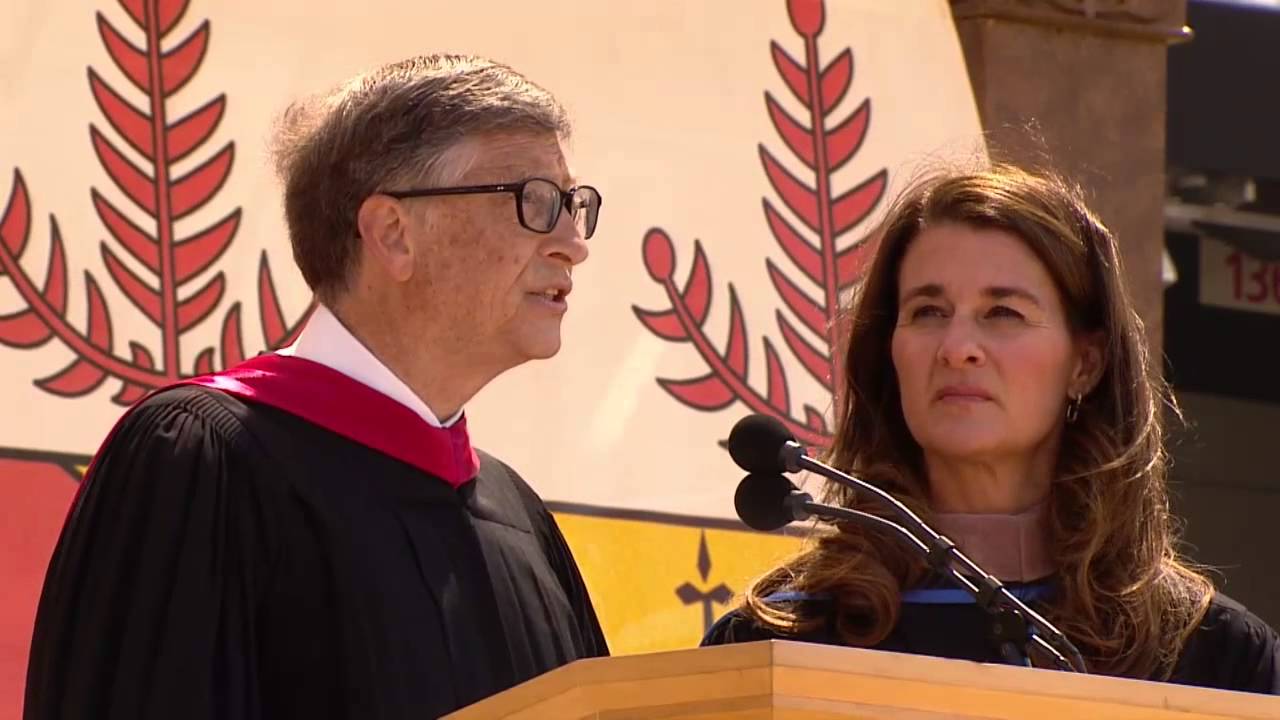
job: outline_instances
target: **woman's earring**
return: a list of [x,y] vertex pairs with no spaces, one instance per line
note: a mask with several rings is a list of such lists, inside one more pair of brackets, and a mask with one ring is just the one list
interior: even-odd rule
[[1069,397],[1066,410],[1066,423],[1072,423],[1077,420],[1082,401],[1082,395],[1077,394]]

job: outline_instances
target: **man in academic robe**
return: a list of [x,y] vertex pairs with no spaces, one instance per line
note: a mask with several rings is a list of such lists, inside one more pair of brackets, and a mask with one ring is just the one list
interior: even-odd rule
[[605,639],[573,557],[550,512],[513,469],[471,446],[462,407],[490,381],[511,367],[557,353],[573,268],[586,259],[601,202],[597,190],[574,182],[563,151],[569,128],[563,109],[549,93],[506,66],[473,57],[429,56],[388,65],[286,111],[276,149],[293,255],[320,304],[294,345],[216,374],[188,380],[153,394],[126,413],[94,458],[51,560],[35,626],[25,703],[26,719],[427,718],[445,714],[576,659],[608,654]]

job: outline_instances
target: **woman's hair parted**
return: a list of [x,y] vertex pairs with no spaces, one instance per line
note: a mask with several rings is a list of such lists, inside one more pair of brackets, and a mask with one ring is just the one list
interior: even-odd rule
[[275,134],[273,152],[277,172],[284,186],[284,206],[293,254],[305,281],[321,300],[333,300],[348,284],[358,256],[357,210],[369,195],[410,183],[442,183],[452,181],[448,152],[464,137],[487,132],[516,131],[550,131],[567,138],[571,129],[566,112],[552,94],[504,64],[474,56],[436,54],[391,63],[354,78],[325,93],[293,103],[282,114]]
[[[1055,282],[1074,332],[1101,333],[1106,367],[1097,385],[1084,399],[1075,422],[1066,425],[1049,501],[1051,546],[1059,570],[1057,598],[1048,610],[1049,617],[1080,649],[1094,672],[1142,678],[1166,678],[1213,594],[1208,579],[1178,554],[1176,526],[1168,505],[1162,405],[1178,410],[1151,359],[1141,321],[1125,286],[1116,239],[1087,207],[1080,189],[1054,174],[997,165],[978,171],[937,171],[916,181],[896,199],[875,237],[880,246],[850,308],[844,316],[844,375],[836,402],[835,437],[827,456],[832,465],[878,483],[927,519],[930,513],[921,450],[909,431],[903,414],[890,346],[897,318],[898,272],[909,244],[927,227],[947,223],[1005,231],[1022,240],[1042,261]],[[794,558],[754,582],[745,595],[743,611],[758,623],[784,633],[808,631],[828,620],[804,615],[798,606],[765,599],[780,588],[831,595],[837,600],[836,631],[847,644],[868,646],[883,640],[895,624],[902,590],[922,580],[928,569],[895,538],[848,525],[837,525],[834,530],[813,535]],[[826,501],[882,515],[885,511],[841,488],[828,486]]]

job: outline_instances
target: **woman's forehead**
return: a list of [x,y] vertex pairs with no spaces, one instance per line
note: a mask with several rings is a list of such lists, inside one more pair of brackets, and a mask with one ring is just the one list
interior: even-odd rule
[[994,228],[975,228],[955,223],[927,228],[909,244],[899,270],[900,290],[905,292],[912,287],[928,285],[937,286],[944,292],[1005,288],[1026,290],[1053,283],[1048,269],[1026,242],[1011,232]]

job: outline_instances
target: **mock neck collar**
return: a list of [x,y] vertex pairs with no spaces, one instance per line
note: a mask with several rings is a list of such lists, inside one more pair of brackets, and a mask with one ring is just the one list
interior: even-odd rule
[[955,542],[962,552],[982,568],[1002,581],[1027,582],[1045,578],[1057,571],[1049,545],[1048,520],[1049,503],[1047,499],[1032,507],[1017,514],[939,513],[934,515],[935,526],[940,533]]

